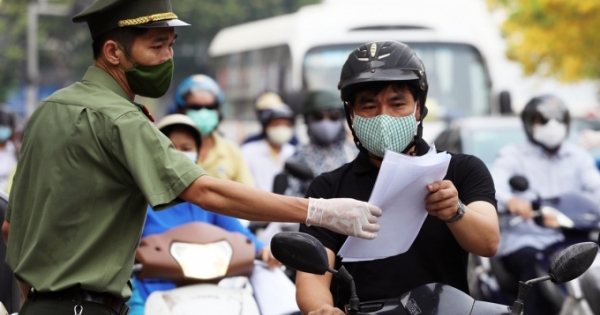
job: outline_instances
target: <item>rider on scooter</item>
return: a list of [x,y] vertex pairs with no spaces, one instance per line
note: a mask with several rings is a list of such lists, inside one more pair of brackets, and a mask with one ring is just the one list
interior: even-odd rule
[[[242,225],[238,219],[209,212],[189,202],[184,202],[163,211],[155,211],[150,207],[147,213],[146,220],[142,234],[142,238],[149,235],[161,233],[181,225],[192,222],[204,222],[213,224],[229,231],[242,233],[255,244],[256,255],[273,268],[281,265],[272,255],[269,247],[260,242],[247,228]],[[187,116],[180,114],[175,114],[164,117],[157,125],[158,129],[169,138],[177,150],[184,154],[193,161],[197,162],[202,143],[201,133],[196,127],[194,121]],[[130,315],[140,315],[144,313],[144,306],[147,298],[153,291],[164,291],[173,289],[177,286],[169,281],[157,279],[149,279],[141,280],[134,278],[134,288],[131,299],[127,302],[130,307]]]
[[[345,126],[343,104],[334,92],[323,90],[317,90],[308,93],[303,106],[303,112],[305,121],[307,125],[307,132],[310,139],[310,143],[298,146],[293,156],[288,159],[288,161],[304,164],[310,168],[314,175],[319,175],[322,173],[334,170],[342,165],[351,161],[355,158],[358,152],[354,144],[347,140],[347,134]],[[303,196],[311,181],[303,181],[294,177],[288,179],[289,187],[285,195],[298,196]]]
[[[445,179],[427,185],[428,193],[424,210],[429,213],[411,248],[405,253],[387,258],[361,262],[343,263],[336,254],[347,239],[343,235],[312,226],[301,225],[301,231],[313,235],[326,247],[329,263],[337,269],[343,264],[354,279],[360,300],[370,300],[399,297],[404,293],[418,286],[434,282],[444,283],[468,293],[466,270],[468,252],[490,257],[495,254],[499,237],[498,223],[495,204],[493,181],[485,165],[476,157],[453,153]],[[431,148],[422,138],[422,122],[427,112],[425,104],[428,89],[426,73],[423,64],[409,46],[396,41],[379,41],[363,45],[351,53],[342,69],[339,85],[348,123],[353,133],[355,142],[360,151],[356,159],[332,172],[325,173],[315,178],[309,187],[305,196],[315,198],[352,197],[362,200],[368,200],[377,178],[384,154],[388,150],[415,156],[425,155]],[[346,283],[337,283],[328,273],[323,276],[297,272],[297,303],[305,314],[344,314],[341,310],[349,300],[350,292]],[[402,211],[402,209],[388,209],[388,211]]]
[[[522,281],[536,277],[536,266],[547,259],[544,255],[544,250],[563,241],[564,237],[559,229],[543,227],[533,223],[533,211],[531,202],[538,197],[545,198],[557,197],[565,193],[578,192],[586,194],[596,200],[600,200],[600,175],[590,154],[573,144],[566,142],[570,121],[569,111],[563,102],[553,95],[543,95],[530,100],[520,115],[529,141],[522,143],[510,145],[501,150],[492,168],[492,173],[497,192],[496,193],[500,211],[508,211],[512,214],[521,216],[526,220],[512,227],[503,228],[498,253],[505,268],[518,279]],[[552,314],[549,304],[539,288],[534,286],[527,296],[525,314]],[[529,190],[523,193],[513,191],[509,185],[510,177],[520,174],[529,180]]]

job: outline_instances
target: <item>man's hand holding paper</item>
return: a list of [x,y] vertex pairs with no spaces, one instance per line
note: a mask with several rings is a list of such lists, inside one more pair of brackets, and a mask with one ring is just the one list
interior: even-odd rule
[[425,208],[430,215],[437,217],[442,220],[447,220],[453,218],[456,214],[457,210],[458,196],[458,192],[453,183],[448,180],[442,180],[427,185],[427,189],[430,193],[425,200]]

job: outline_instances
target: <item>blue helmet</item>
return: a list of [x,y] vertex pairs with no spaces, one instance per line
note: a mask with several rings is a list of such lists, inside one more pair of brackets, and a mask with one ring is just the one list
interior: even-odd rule
[[216,99],[218,105],[222,104],[225,97],[223,92],[215,80],[210,77],[206,75],[200,74],[196,74],[198,75],[193,75],[187,78],[180,83],[176,91],[175,96],[175,102],[179,108],[185,106],[185,100],[190,93],[203,91],[211,93]]

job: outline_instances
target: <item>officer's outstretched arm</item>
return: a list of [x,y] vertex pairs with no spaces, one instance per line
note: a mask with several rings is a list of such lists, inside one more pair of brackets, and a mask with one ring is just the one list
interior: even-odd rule
[[[303,314],[317,314],[321,315],[330,314],[336,314],[343,315],[343,312],[333,306],[333,298],[329,288],[331,283],[332,276],[329,272],[322,275],[316,275],[298,271],[296,277],[296,299],[299,307]],[[333,268],[335,261],[335,254],[330,249],[326,248],[328,258],[330,267]]]
[[376,224],[377,217],[381,215],[381,209],[364,202],[346,198],[330,199],[308,199],[278,195],[260,190],[228,180],[219,179],[208,176],[201,176],[180,194],[180,198],[213,212],[254,221],[296,222],[325,227],[339,233],[369,239],[375,238],[380,226]]

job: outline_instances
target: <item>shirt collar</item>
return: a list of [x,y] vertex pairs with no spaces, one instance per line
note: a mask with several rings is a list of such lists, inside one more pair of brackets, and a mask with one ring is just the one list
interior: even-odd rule
[[546,158],[563,158],[568,156],[571,155],[572,151],[570,149],[569,144],[564,141],[561,144],[558,150],[554,155],[550,156],[546,153],[545,149],[541,147],[541,146],[528,141],[527,144],[528,144],[527,148],[530,153],[535,154],[542,156]]
[[222,157],[226,156],[227,154],[225,143],[223,143],[224,139],[221,137],[215,132],[213,132],[210,136],[214,139],[214,143],[213,150],[217,155],[217,156]]
[[100,85],[106,88],[120,96],[128,100],[130,99],[125,91],[109,73],[98,67],[94,66],[90,66],[87,71],[82,80],[82,82],[92,82]]
[[[370,162],[369,156],[366,152],[360,151],[353,163],[353,168],[354,172],[359,173],[365,173],[374,170],[379,170],[379,168],[374,165]],[[429,145],[425,141],[421,140],[416,143],[416,148],[417,156],[421,156],[427,154],[430,149]]]

